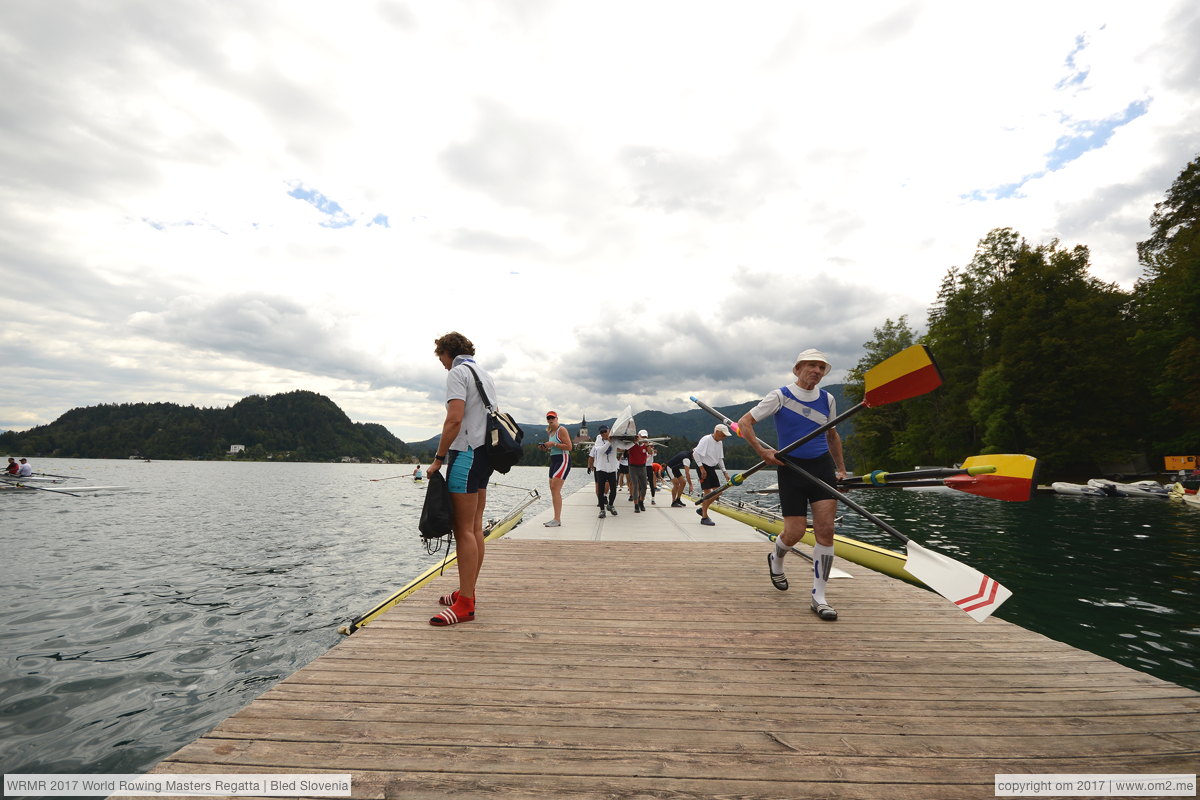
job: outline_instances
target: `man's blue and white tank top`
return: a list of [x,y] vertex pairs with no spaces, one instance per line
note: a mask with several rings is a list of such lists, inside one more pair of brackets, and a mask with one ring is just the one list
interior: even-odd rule
[[[783,395],[783,403],[774,416],[776,426],[778,447],[783,447],[801,438],[830,420],[833,407],[832,395],[823,390],[818,390],[818,397],[812,401],[805,401],[798,398],[787,385],[777,390]],[[795,449],[787,454],[799,458],[814,458],[829,452],[826,434],[821,434]]]

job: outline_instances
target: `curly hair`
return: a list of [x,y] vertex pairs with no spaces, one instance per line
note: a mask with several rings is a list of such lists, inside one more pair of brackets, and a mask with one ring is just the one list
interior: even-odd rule
[[475,355],[475,349],[473,343],[463,335],[455,330],[434,340],[435,348],[435,355],[447,354],[452,358],[462,355]]

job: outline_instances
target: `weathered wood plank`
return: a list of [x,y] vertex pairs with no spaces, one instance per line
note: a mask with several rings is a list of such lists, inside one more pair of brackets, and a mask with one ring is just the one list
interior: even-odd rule
[[[263,736],[272,736],[276,720],[329,720],[403,723],[414,727],[442,723],[452,717],[481,724],[508,725],[532,725],[548,727],[581,725],[623,729],[647,728],[681,730],[710,730],[717,725],[711,714],[673,709],[668,712],[597,708],[583,717],[574,709],[563,710],[538,706],[473,706],[468,709],[461,704],[415,704],[376,702],[317,702],[262,697],[232,717],[230,721],[258,719]],[[718,723],[723,730],[746,731],[770,730],[825,734],[851,733],[882,733],[912,735],[970,735],[997,726],[992,715],[944,717],[926,714],[808,715],[786,708],[774,711],[757,709],[722,713]],[[1100,721],[1079,716],[1036,714],[1026,718],[1010,717],[1004,721],[1004,732],[1014,732],[1033,725],[1044,736],[1144,733],[1148,731],[1193,734],[1200,732],[1200,710],[1180,714],[1172,706],[1163,713],[1110,714]],[[216,732],[225,732],[224,724]]]
[[667,798],[965,798],[990,796],[997,772],[1192,772],[1200,752],[1200,695],[995,619],[980,626],[930,592],[852,566],[855,580],[834,582],[830,593],[843,619],[825,624],[808,612],[806,591],[777,592],[765,581],[762,546],[742,543],[605,543],[522,540],[493,544],[481,579],[478,621],[444,630],[427,625],[437,594],[453,589],[453,574],[445,575],[157,767],[158,772],[351,772],[360,797]]

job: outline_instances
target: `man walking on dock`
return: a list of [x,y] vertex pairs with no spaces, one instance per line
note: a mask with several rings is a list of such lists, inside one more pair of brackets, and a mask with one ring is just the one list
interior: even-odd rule
[[783,468],[785,458],[828,485],[811,481],[786,468],[777,471],[784,530],[776,539],[774,551],[767,556],[771,583],[779,590],[787,590],[789,586],[783,567],[784,556],[804,537],[808,524],[807,509],[811,505],[816,544],[813,548],[814,578],[810,607],[821,620],[837,620],[837,612],[828,604],[825,591],[834,556],[834,525],[837,501],[828,487],[846,475],[840,436],[834,427],[781,457],[774,450],[762,445],[755,434],[753,425],[774,416],[779,447],[796,441],[836,416],[835,401],[831,394],[816,388],[832,367],[823,352],[809,348],[798,355],[793,366],[794,383],[772,391],[738,421],[739,433],[754,449],[763,461]]
[[[713,433],[701,438],[692,452],[695,467],[700,477],[701,491],[706,491],[717,488],[720,482],[717,476],[718,466],[728,481],[729,475],[723,460],[723,440],[731,435],[727,425],[719,424],[714,427]],[[709,506],[717,499],[713,497],[703,502],[697,512],[701,517],[701,524],[711,526],[716,525],[708,515]]]
[[595,485],[599,508],[599,518],[604,519],[607,511],[613,515],[617,515],[614,505],[617,491],[617,479],[618,463],[615,445],[610,439],[608,426],[600,426],[599,437],[590,449],[588,459],[588,472],[594,472]]

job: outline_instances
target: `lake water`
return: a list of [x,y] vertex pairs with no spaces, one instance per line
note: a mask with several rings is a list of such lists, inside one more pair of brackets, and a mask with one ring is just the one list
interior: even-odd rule
[[[415,531],[424,492],[403,467],[373,465],[37,460],[36,470],[85,477],[88,485],[129,485],[129,491],[72,498],[38,492],[0,497],[0,582],[5,646],[0,664],[0,764],[5,772],[142,772],[341,640],[337,628],[438,560],[426,554]],[[1001,503],[956,493],[864,491],[855,497],[906,534],[992,575],[1016,593],[996,616],[1160,677],[1200,690],[1200,512],[1167,501],[1041,497],[1028,504]],[[543,496],[525,512],[528,519],[550,505],[544,468],[523,467],[499,477],[489,495],[489,517],[498,517],[536,488]],[[850,512],[838,531],[892,547],[896,543]],[[567,492],[589,483],[585,470],[573,470]],[[747,481],[746,490],[774,480],[766,473]]]

